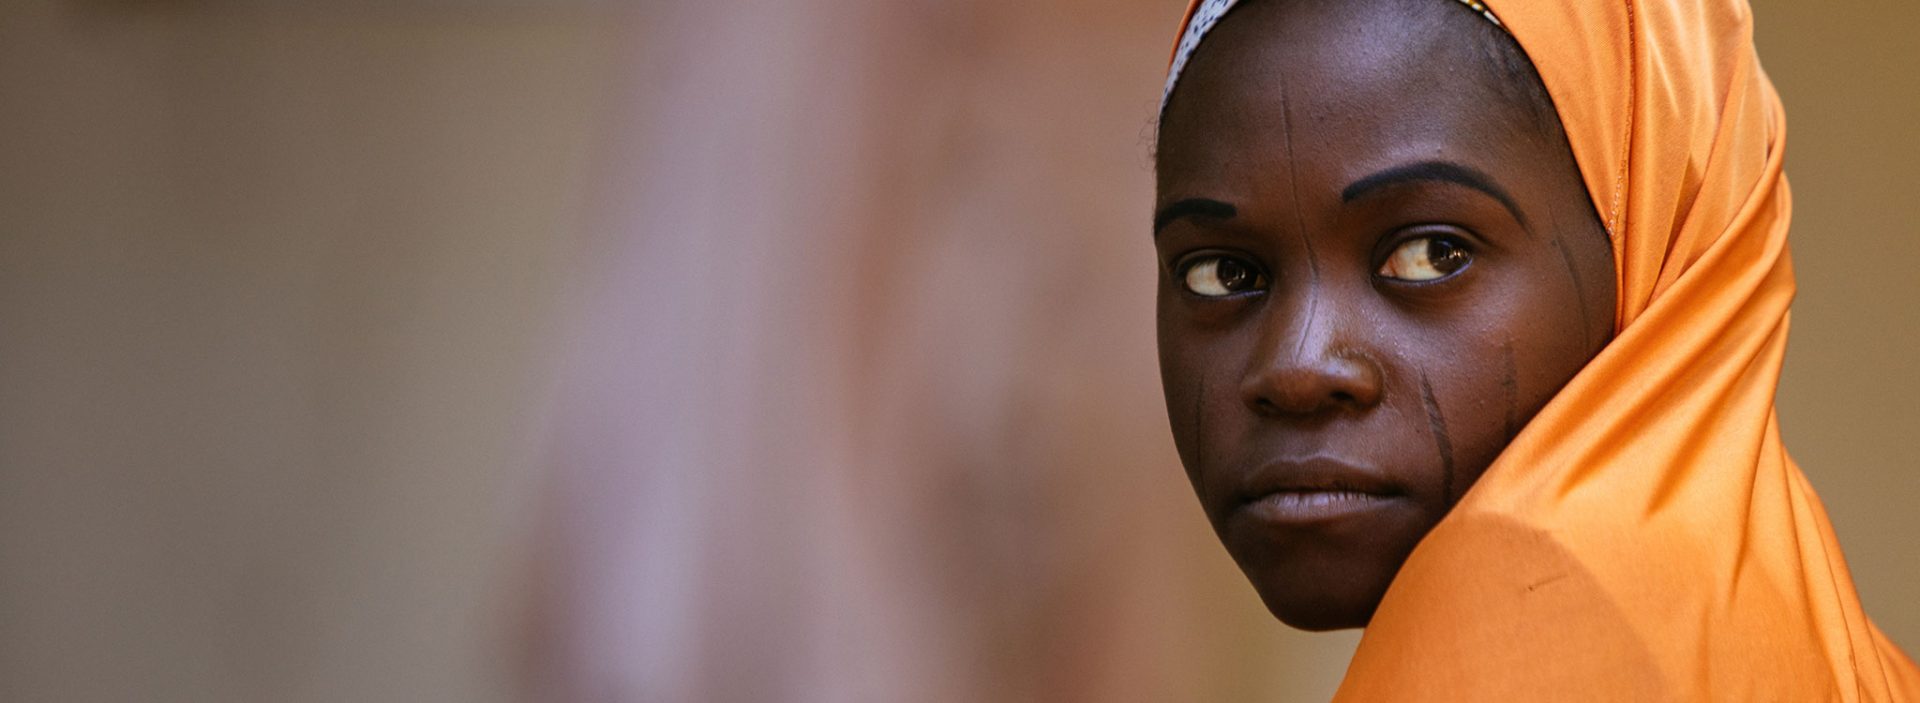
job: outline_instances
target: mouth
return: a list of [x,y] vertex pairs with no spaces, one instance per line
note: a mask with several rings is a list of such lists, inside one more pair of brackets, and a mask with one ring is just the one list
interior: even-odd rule
[[1332,459],[1316,458],[1303,460],[1287,460],[1270,463],[1248,475],[1241,490],[1235,493],[1235,511],[1259,522],[1276,526],[1305,526],[1351,518],[1387,507],[1404,499],[1405,492],[1375,471]]

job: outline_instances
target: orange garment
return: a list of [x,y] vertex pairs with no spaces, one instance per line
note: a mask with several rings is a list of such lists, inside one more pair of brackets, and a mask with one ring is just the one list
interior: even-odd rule
[[1558,108],[1587,186],[1612,239],[1617,277],[1616,339],[1547,405],[1406,561],[1367,629],[1336,700],[1686,700],[1877,701],[1920,700],[1920,670],[1866,619],[1823,507],[1781,444],[1773,403],[1784,352],[1794,280],[1786,246],[1791,201],[1782,168],[1785,127],[1782,105],[1753,52],[1750,8],[1743,0],[1493,0],[1488,3],[1532,59]]

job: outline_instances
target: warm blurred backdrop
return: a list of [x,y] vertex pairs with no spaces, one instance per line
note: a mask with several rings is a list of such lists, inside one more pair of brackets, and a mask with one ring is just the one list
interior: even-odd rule
[[[19,0],[0,5],[0,701],[1177,701],[1325,699],[1358,637],[1296,634],[1270,621],[1209,533],[1175,460],[1160,405],[1152,326],[1149,128],[1181,0],[353,0]],[[1911,652],[1920,643],[1920,466],[1903,449],[1919,418],[1920,203],[1911,166],[1920,162],[1920,3],[1755,1],[1761,55],[1788,102],[1800,295],[1781,406],[1788,444],[1828,503],[1870,614]]]

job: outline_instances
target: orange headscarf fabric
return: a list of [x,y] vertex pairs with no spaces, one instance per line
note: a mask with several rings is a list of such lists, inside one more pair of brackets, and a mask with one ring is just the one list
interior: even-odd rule
[[1780,99],[1757,61],[1746,0],[1491,0],[1489,4],[1533,61],[1558,109],[1589,191],[1612,240],[1617,275],[1616,338],[1544,408],[1405,562],[1364,635],[1336,700],[1920,700],[1920,670],[1865,617],[1828,518],[1806,479],[1782,447],[1774,405],[1795,282],[1786,246],[1791,202],[1782,167],[1786,125]]

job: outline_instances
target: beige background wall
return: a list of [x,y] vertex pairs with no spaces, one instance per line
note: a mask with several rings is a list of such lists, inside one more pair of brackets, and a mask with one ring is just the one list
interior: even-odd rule
[[[630,699],[1213,700],[1325,698],[1355,638],[1293,634],[1267,621],[1191,506],[1161,422],[1151,346],[1145,133],[1178,0],[538,3],[20,2],[0,4],[0,701],[509,701],[528,665],[547,691]],[[1800,296],[1781,405],[1789,444],[1833,513],[1869,611],[1908,650],[1920,649],[1920,474],[1904,443],[1920,415],[1920,313],[1920,199],[1913,196],[1920,104],[1920,4],[1756,2],[1762,56],[1788,102]],[[758,510],[674,513],[666,499],[715,491]],[[644,416],[703,429],[652,436]],[[685,565],[688,582],[647,570]],[[662,414],[649,398],[686,400]]]
[[1792,246],[1800,286],[1779,402],[1786,443],[1828,506],[1870,616],[1911,654],[1920,651],[1920,510],[1920,465],[1906,443],[1920,421],[1920,275],[1904,263],[1920,260],[1920,177],[1913,169],[1920,156],[1920,52],[1911,39],[1920,34],[1920,4],[1865,2],[1820,3],[1755,0],[1756,40],[1765,67],[1784,96],[1789,120],[1788,172],[1795,200]]
[[609,45],[588,17],[555,10],[478,12],[364,3],[349,9],[25,0],[0,4],[0,701],[498,701],[511,672],[502,617],[517,564],[536,431],[526,422],[554,318],[561,263],[580,223]]

